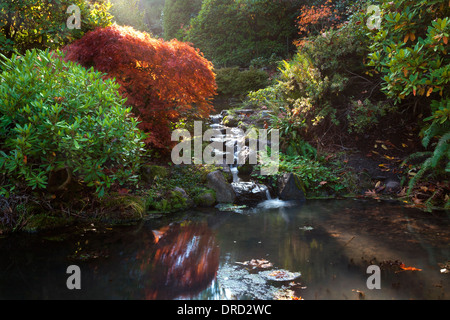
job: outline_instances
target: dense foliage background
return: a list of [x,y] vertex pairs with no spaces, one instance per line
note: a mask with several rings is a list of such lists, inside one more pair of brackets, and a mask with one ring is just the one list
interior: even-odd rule
[[[377,1],[335,0],[142,0],[124,1],[50,0],[24,1],[9,0],[0,2],[0,51],[2,58],[0,81],[0,151],[0,181],[4,186],[2,194],[48,188],[58,171],[60,176],[54,187],[60,188],[69,177],[95,188],[95,194],[102,194],[130,177],[135,178],[140,165],[143,140],[151,162],[171,149],[170,131],[182,123],[208,117],[213,108],[214,98],[231,99],[270,116],[262,122],[268,129],[280,129],[283,166],[310,181],[313,189],[331,188],[336,192],[350,182],[327,161],[336,155],[337,150],[358,149],[404,164],[396,170],[417,204],[426,201],[449,206],[450,198],[448,188],[450,147],[450,65],[449,61],[450,5],[447,0],[381,0]],[[81,29],[69,29],[67,7],[73,4],[80,8]],[[374,145],[385,146],[391,138],[396,140],[397,155],[389,155],[368,149]],[[319,177],[312,175],[312,168],[321,168]],[[379,11],[367,10],[373,4]],[[373,28],[375,19],[380,24]]]

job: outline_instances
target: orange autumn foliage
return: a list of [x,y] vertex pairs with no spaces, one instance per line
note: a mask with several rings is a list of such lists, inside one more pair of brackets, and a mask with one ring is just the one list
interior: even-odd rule
[[[328,0],[325,4],[318,6],[314,6],[304,5],[301,9],[300,14],[297,18],[297,25],[300,36],[307,36],[316,35],[323,32],[329,28],[338,27],[340,23],[341,17],[338,12],[333,3],[333,0]],[[304,40],[298,40],[294,42],[297,46],[301,45]]]
[[210,100],[216,93],[215,77],[212,64],[196,49],[189,44],[175,40],[167,41],[152,38],[149,34],[137,31],[130,27],[114,25],[106,28],[99,28],[86,34],[83,38],[64,48],[66,55],[65,59],[77,62],[86,67],[93,67],[97,70],[106,73],[106,77],[115,79],[121,86],[120,90],[140,122],[139,128],[148,134],[147,143],[154,148],[166,149],[172,145],[171,138],[171,128],[174,122],[190,115],[200,118],[208,117],[213,108]]

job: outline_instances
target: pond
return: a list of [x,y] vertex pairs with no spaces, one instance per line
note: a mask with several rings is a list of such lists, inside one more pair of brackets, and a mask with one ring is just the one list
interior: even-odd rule
[[[380,202],[369,200],[317,200],[297,203],[275,200],[263,201],[255,208],[225,211],[215,209],[190,211],[146,221],[131,226],[109,227],[91,225],[73,228],[67,233],[16,234],[0,239],[0,299],[265,299],[354,299],[450,299],[450,274],[446,268],[450,257],[450,219],[446,212],[427,213],[403,206],[397,202]],[[81,289],[68,290],[66,283],[70,275],[66,272],[69,265],[79,266]],[[367,283],[372,274],[366,271],[370,265],[378,265],[380,289],[368,289]]]

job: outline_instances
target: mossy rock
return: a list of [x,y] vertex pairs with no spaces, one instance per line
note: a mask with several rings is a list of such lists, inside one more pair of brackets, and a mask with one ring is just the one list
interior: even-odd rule
[[248,163],[244,163],[246,164],[241,165],[238,167],[239,173],[247,175],[251,174],[253,170],[253,165]]
[[236,117],[231,115],[228,115],[224,117],[222,121],[223,125],[230,127],[236,127],[238,125],[239,121]]
[[155,200],[150,198],[148,204],[150,209],[154,209],[158,212],[168,213],[173,212],[179,211],[187,209],[191,207],[193,203],[191,199],[186,194],[183,189],[179,188],[174,189],[169,191],[160,199]]
[[146,209],[146,197],[142,196],[124,194],[124,195],[117,194],[106,197],[101,200],[101,204],[104,209],[112,219],[121,219],[126,220],[135,219],[139,219],[143,217],[145,213]]
[[166,178],[169,174],[168,169],[164,167],[156,165],[144,165],[141,170],[141,177],[144,181],[149,183],[153,182],[156,177],[161,178]]
[[200,207],[211,207],[215,205],[216,201],[216,196],[214,191],[209,189],[202,192],[195,197],[194,200],[195,204]]
[[42,213],[42,214],[31,215],[26,224],[22,230],[26,232],[35,232],[54,229],[64,227],[69,225],[73,222],[73,218],[68,218],[60,216],[55,216],[47,214]]

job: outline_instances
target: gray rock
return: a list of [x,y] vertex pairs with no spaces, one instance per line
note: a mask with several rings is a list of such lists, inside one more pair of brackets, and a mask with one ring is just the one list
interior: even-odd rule
[[185,199],[185,205],[188,207],[192,207],[193,205],[193,201],[186,192],[183,188],[179,187],[175,187],[172,191],[177,192]]
[[278,179],[278,195],[281,200],[304,200],[305,196],[303,191],[301,187],[301,182],[298,177],[291,173],[286,173]]
[[400,190],[401,186],[400,182],[392,180],[390,180],[386,182],[385,187],[385,191],[388,192],[396,192]]
[[207,186],[213,190],[214,190],[216,194],[216,198],[217,202],[222,203],[233,203],[236,199],[236,195],[232,187],[226,180],[221,171],[217,170],[212,172],[207,175]]
[[268,189],[267,186],[253,182],[232,182],[232,186],[236,194],[237,199],[236,202],[239,203],[249,203],[260,202],[267,199],[267,193]]

